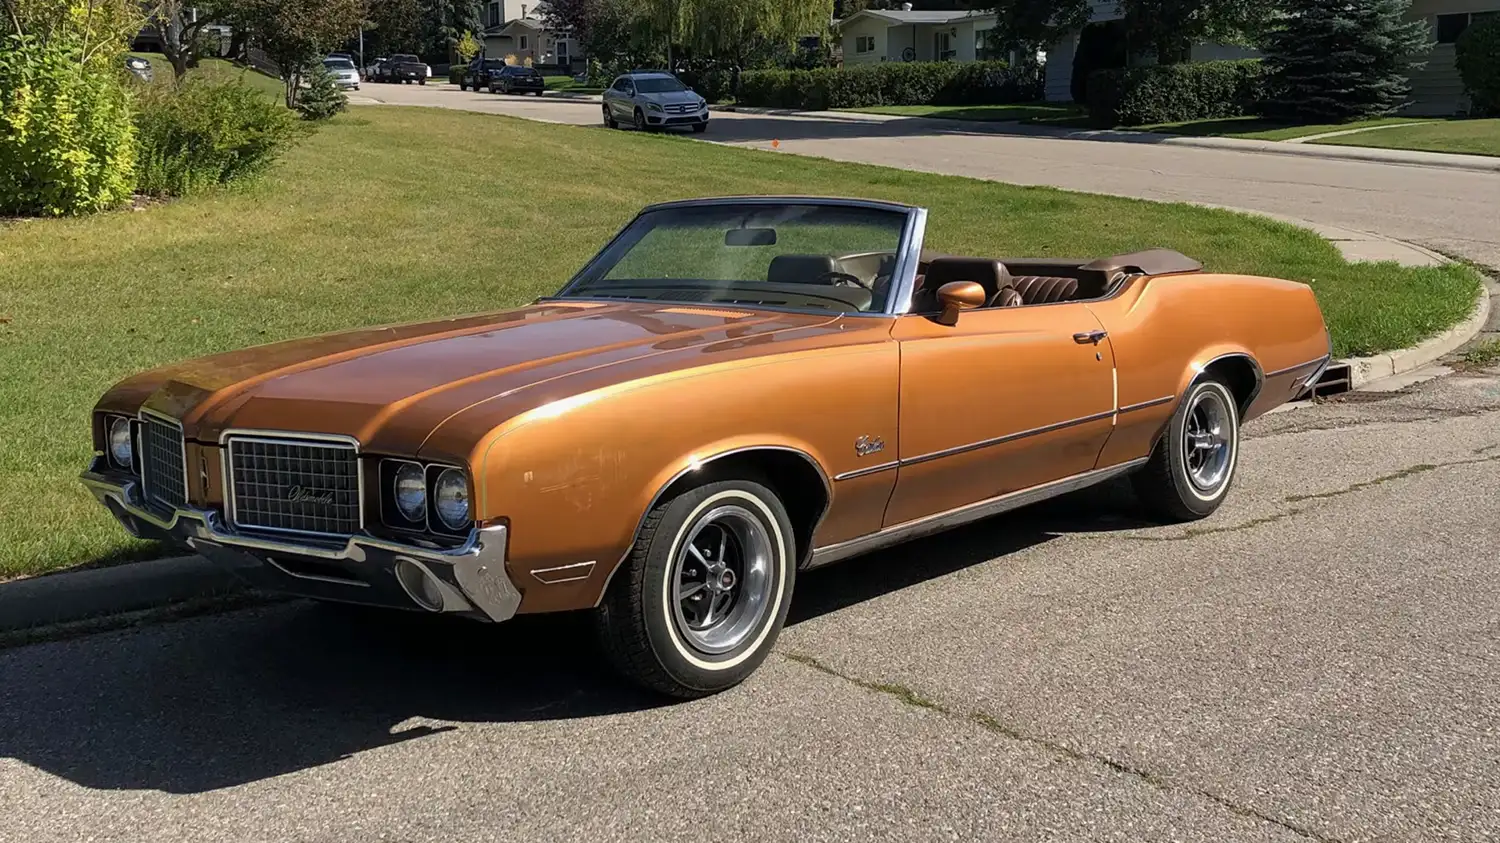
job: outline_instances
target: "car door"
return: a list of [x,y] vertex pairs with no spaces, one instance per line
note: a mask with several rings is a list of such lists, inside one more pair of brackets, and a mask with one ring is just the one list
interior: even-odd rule
[[899,316],[892,332],[901,349],[898,479],[883,524],[891,526],[1092,470],[1113,426],[1115,407],[1113,354],[1102,325],[1083,302],[965,310],[953,326],[942,325],[929,315]]

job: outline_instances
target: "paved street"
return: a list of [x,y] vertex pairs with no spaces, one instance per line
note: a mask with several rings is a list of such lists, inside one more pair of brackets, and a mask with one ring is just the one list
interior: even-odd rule
[[[803,576],[777,651],[744,686],[706,700],[666,705],[624,688],[598,663],[580,617],[534,618],[491,627],[293,602],[0,652],[0,843],[96,841],[794,841],[1479,841],[1500,838],[1500,417],[1500,369],[1274,413],[1247,426],[1236,487],[1215,517],[1184,528],[1143,522],[1126,484],[1100,488]],[[757,145],[778,136],[786,150],[1078,188],[1235,205],[1416,240],[1500,265],[1499,176],[1150,146],[925,132],[927,137],[803,126],[794,119],[721,116],[709,136]],[[365,95],[592,122],[597,104],[371,84]]]
[[[1199,202],[1267,212],[1413,242],[1500,269],[1500,174],[1156,145],[1148,142],[1111,142],[997,134],[981,125],[914,119],[877,122],[852,114],[837,118],[751,115],[717,112],[704,139],[759,148],[778,140],[780,151],[958,175],[1150,199]],[[515,97],[458,91],[456,86],[366,85],[360,95],[388,103],[447,107],[582,125],[600,125],[599,103],[558,98]]]
[[480,840],[1485,840],[1500,835],[1500,580],[1493,575],[1500,531],[1500,380],[1457,374],[1410,390],[1276,413],[1249,426],[1237,489],[1216,517],[1189,528],[1143,525],[1124,489],[1099,490],[806,576],[799,584],[792,622],[768,664],[743,687],[705,701],[656,707],[603,674],[570,618],[486,628],[401,615],[370,617],[299,602],[0,652],[0,840],[425,841]]

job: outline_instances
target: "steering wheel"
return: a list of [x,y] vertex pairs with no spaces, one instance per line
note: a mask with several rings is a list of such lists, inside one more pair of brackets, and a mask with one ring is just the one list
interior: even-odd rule
[[872,291],[872,287],[856,276],[845,272],[834,270],[830,270],[819,274],[813,279],[812,283],[823,284],[833,286],[853,286]]

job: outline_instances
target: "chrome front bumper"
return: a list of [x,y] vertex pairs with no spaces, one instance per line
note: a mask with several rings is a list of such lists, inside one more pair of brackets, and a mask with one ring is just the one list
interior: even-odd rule
[[[225,523],[217,511],[182,508],[166,512],[146,506],[138,479],[109,471],[101,456],[80,476],[83,483],[131,534],[139,538],[169,541],[227,566],[256,587],[321,599],[465,615],[488,621],[505,621],[515,614],[522,597],[504,569],[508,534],[505,525],[474,530],[461,545],[451,548],[431,548],[364,535],[353,536],[341,542],[293,541],[240,532]],[[437,608],[419,602],[397,576],[397,568],[413,566],[432,579],[441,599]]]

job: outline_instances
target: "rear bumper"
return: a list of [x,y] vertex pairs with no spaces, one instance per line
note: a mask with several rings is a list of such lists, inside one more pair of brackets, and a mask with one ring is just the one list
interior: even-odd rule
[[[505,526],[474,530],[460,546],[451,548],[423,547],[362,534],[330,543],[297,542],[240,532],[224,523],[218,511],[185,508],[167,512],[146,506],[137,479],[108,470],[101,457],[80,476],[83,483],[134,537],[165,541],[196,552],[228,568],[256,587],[307,597],[404,609],[457,614],[487,621],[505,621],[515,614],[522,596],[505,571],[508,532]],[[418,600],[411,588],[420,581],[428,584],[425,603]]]

